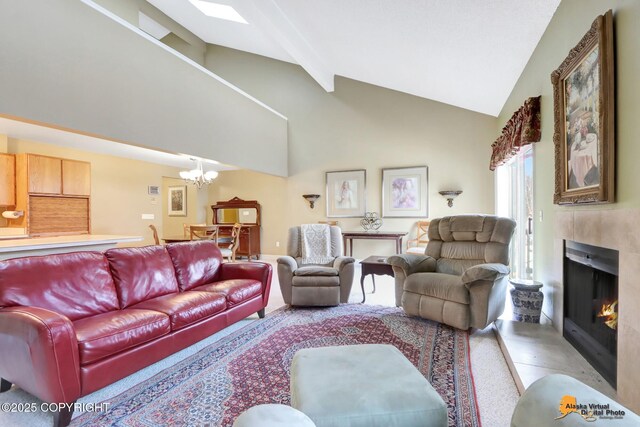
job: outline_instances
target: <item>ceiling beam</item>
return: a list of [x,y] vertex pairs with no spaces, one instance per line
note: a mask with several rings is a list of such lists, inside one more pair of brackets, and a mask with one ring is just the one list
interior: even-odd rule
[[238,11],[250,24],[254,25],[268,37],[278,44],[324,89],[328,92],[334,92],[334,74],[310,44],[290,21],[274,0],[249,0],[236,2],[234,6]]

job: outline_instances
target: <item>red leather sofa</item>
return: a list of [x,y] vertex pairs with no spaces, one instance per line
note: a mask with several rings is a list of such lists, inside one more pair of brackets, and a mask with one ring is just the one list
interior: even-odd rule
[[[114,382],[180,350],[256,312],[262,317],[268,301],[272,272],[270,264],[257,262],[223,263],[218,247],[211,240],[134,248],[117,248],[103,252],[82,252],[13,259],[0,262],[0,363],[1,391],[9,390],[12,383],[44,401],[51,403],[73,403],[79,398]],[[54,415],[54,425],[68,425],[72,411],[63,409]]]

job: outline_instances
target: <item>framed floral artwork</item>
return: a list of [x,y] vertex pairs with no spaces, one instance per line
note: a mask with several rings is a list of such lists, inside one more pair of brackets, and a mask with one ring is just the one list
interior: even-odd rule
[[425,166],[417,166],[415,167],[391,168],[386,168],[382,170],[382,217],[428,217],[428,168]]
[[551,74],[554,91],[555,186],[554,203],[559,204],[592,203],[609,203],[614,201],[615,151],[614,90],[614,76],[613,19],[612,12],[608,11],[605,15],[598,16],[587,33],[572,50],[557,70]]
[[187,216],[187,207],[186,202],[187,190],[186,186],[169,186],[168,189],[168,216]]
[[326,172],[326,201],[327,217],[363,217],[366,211],[366,170],[362,169],[357,170],[337,171]]

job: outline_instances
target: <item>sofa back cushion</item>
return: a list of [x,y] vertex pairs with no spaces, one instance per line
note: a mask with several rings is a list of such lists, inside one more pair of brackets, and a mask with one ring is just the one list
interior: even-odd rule
[[11,259],[0,262],[0,306],[34,306],[54,311],[74,320],[119,309],[116,291],[105,256],[98,252],[75,252],[69,253]]
[[168,244],[166,247],[174,266],[178,284],[181,290],[184,291],[218,280],[218,276],[222,259],[220,251],[218,247],[213,241],[207,240]]
[[425,254],[438,260],[436,271],[451,274],[462,274],[464,270],[474,265],[485,263],[500,263],[508,265],[509,261],[509,246],[516,224],[512,219],[488,215],[458,215],[431,220],[428,232],[429,240]]
[[111,271],[120,303],[120,307],[124,308],[155,297],[178,292],[178,287],[171,258],[163,246],[148,246],[144,247],[111,249],[105,252]]
[[[302,264],[302,235],[301,226],[296,226],[289,228],[288,235],[287,250],[287,254],[297,260],[298,264]],[[329,226],[330,234],[330,251],[331,257],[338,257],[342,255],[343,251],[343,241],[341,228],[337,226]]]

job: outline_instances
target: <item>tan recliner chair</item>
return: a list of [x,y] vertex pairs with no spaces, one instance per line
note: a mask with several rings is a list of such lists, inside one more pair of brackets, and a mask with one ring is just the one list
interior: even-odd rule
[[431,220],[429,228],[429,241],[424,255],[401,255],[389,257],[388,261],[393,267],[396,284],[396,306],[402,306],[406,313],[450,325],[459,329],[484,328],[500,316],[504,310],[509,271],[509,245],[516,223],[512,219],[486,215],[460,215]]
[[301,226],[289,228],[287,248],[287,256],[278,258],[278,278],[285,303],[298,306],[333,306],[348,302],[354,275],[354,258],[342,256],[343,246],[341,229],[336,226],[330,226],[330,237],[332,262],[320,265],[315,264],[305,265],[302,260],[301,237]]

